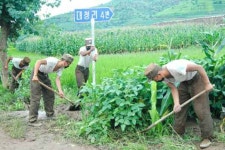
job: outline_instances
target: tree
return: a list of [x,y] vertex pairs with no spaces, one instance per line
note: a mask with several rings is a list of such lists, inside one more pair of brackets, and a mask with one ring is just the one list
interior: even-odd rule
[[8,81],[8,69],[4,69],[4,65],[7,58],[7,41],[10,40],[16,40],[19,35],[19,31],[22,29],[29,32],[32,32],[32,24],[39,20],[37,13],[41,8],[44,5],[51,7],[56,7],[60,5],[61,0],[48,0],[52,2],[46,2],[46,0],[1,0],[0,3],[0,30],[1,28],[0,35],[0,76],[2,83],[3,87],[7,87]]

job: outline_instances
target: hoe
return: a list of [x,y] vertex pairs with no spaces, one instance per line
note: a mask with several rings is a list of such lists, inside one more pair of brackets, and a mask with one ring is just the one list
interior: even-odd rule
[[[77,109],[75,108],[79,107],[72,101],[66,97],[63,97],[64,99],[71,103],[71,105],[68,109],[69,111],[73,111]],[[55,93],[60,96],[60,94],[56,91],[50,87],[40,81],[39,82],[40,84],[49,90]]]
[[[149,130],[155,126],[159,123],[161,122],[173,114],[174,114],[174,111],[173,111],[168,114],[164,116],[160,119],[155,122],[142,131],[140,132],[144,132]],[[203,91],[194,96],[182,104],[181,105],[181,109],[183,107],[195,99],[207,91],[205,90],[203,90]]]

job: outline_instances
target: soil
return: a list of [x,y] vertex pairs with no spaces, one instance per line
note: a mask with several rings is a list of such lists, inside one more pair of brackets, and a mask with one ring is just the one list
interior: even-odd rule
[[[49,120],[45,117],[45,113],[41,111],[39,113],[39,121],[43,125],[39,127],[35,127],[27,125],[26,132],[25,136],[23,138],[17,139],[10,137],[10,135],[4,131],[4,130],[0,125],[0,150],[48,150],[52,149],[57,150],[97,150],[101,149],[93,146],[86,145],[82,145],[63,139],[62,133],[59,132],[60,129],[56,129],[51,127],[52,123],[53,125],[54,120]],[[68,111],[66,110],[66,106],[60,106],[60,107],[56,109],[56,115],[62,113],[63,113],[77,120],[81,119],[81,115],[79,111]],[[29,111],[17,111],[13,112],[7,113],[7,115],[20,118],[27,122],[28,112]],[[221,142],[213,141],[212,145],[208,148],[203,149],[205,150],[225,150],[225,142]],[[196,132],[196,134],[199,134],[200,132],[196,122],[191,121],[187,123],[188,128]],[[199,142],[195,143],[197,150],[199,149],[200,150],[199,146]]]
[[[17,111],[13,112],[7,113],[7,116],[18,117],[24,120],[27,125],[26,128],[26,132],[25,137],[18,139],[13,138],[8,135],[9,134],[5,132],[1,126],[0,127],[0,150],[52,150],[50,149],[59,150],[97,150],[98,148],[91,146],[77,144],[70,141],[68,141],[62,138],[62,134],[58,131],[56,131],[61,129],[55,129],[50,125],[54,124],[54,120],[50,120],[46,118],[45,113],[46,112],[40,111],[39,110],[39,115],[38,122],[42,124],[41,126],[37,127],[29,126],[27,122],[28,122],[28,111]],[[66,107],[60,107],[56,109],[56,114],[58,114],[63,112],[73,118],[79,120],[81,115],[79,111],[66,111]]]

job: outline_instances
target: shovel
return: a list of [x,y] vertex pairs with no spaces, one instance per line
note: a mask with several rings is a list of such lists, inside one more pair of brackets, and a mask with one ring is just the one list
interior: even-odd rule
[[[70,110],[77,110],[75,109],[79,106],[75,106],[77,105],[72,101],[69,99],[65,97],[63,97],[64,99],[71,103],[71,105],[69,109]],[[56,91],[50,87],[40,81],[38,81],[40,84],[49,90],[55,93],[60,96],[60,94]]]
[[[145,132],[145,131],[149,130],[155,126],[159,123],[161,122],[173,114],[174,114],[174,111],[173,111],[168,114],[164,116],[160,119],[155,122],[142,131],[140,132]],[[203,91],[194,96],[182,104],[181,105],[181,109],[183,107],[198,97],[206,92],[206,90],[203,90]]]
[[17,81],[19,76],[22,74],[23,70],[21,70],[16,76],[16,78],[13,74],[12,72],[11,74],[15,81]]

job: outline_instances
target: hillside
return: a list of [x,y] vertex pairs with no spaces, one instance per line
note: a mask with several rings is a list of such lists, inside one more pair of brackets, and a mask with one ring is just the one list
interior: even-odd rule
[[[100,22],[96,22],[96,28],[98,29],[131,26],[138,26],[149,25],[162,22],[173,21],[192,18],[213,16],[225,14],[225,0],[150,0],[152,1],[146,0],[113,0],[109,3],[102,5],[97,6],[100,7],[108,7],[112,9],[114,15],[110,21]],[[68,31],[90,30],[90,23],[78,23],[74,22],[74,12],[70,12],[68,13],[52,17],[44,21],[47,25],[54,24],[61,28],[63,31]]]

